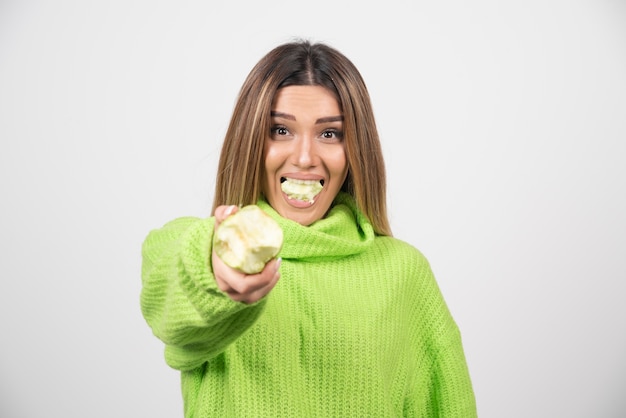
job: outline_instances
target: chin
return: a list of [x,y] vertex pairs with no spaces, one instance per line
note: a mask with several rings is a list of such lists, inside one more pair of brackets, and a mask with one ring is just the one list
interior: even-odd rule
[[317,205],[323,202],[316,202],[313,206],[304,209],[294,208],[286,204],[282,211],[278,211],[282,216],[304,226],[309,226],[324,217],[328,210],[328,205]]
[[308,226],[312,224],[316,221],[322,218],[322,216],[320,216],[316,213],[303,213],[299,211],[294,211],[292,210],[283,215],[283,216],[304,226]]

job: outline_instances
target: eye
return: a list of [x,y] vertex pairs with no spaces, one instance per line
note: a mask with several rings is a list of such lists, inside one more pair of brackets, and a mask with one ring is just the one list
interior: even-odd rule
[[289,134],[289,133],[288,129],[284,126],[280,125],[275,125],[271,127],[270,132],[270,133],[272,137],[279,136],[285,136]]
[[328,129],[324,131],[323,131],[321,135],[323,139],[331,141],[341,141],[343,138],[343,132],[337,129]]

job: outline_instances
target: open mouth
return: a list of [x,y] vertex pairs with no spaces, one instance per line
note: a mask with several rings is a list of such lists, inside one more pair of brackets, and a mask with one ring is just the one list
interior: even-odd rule
[[322,190],[324,186],[324,180],[305,180],[282,177],[280,178],[281,185],[281,189],[289,199],[312,203],[314,203],[314,199]]

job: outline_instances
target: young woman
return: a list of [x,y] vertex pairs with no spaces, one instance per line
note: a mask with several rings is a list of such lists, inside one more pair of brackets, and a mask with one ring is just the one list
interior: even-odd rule
[[[150,233],[144,242],[141,304],[143,315],[157,337],[164,342],[166,363],[181,371],[185,417],[476,417],[475,400],[458,329],[444,301],[426,259],[415,247],[392,237],[387,217],[384,164],[368,92],[358,70],[344,55],[329,46],[302,41],[284,44],[269,52],[251,71],[241,90],[223,145],[218,171],[213,216],[205,219],[179,218]],[[212,251],[212,235],[220,222],[246,204],[256,204],[283,227],[284,243],[278,259],[271,260],[259,274],[246,275],[225,265]],[[311,200],[293,190],[312,189],[316,194]]]

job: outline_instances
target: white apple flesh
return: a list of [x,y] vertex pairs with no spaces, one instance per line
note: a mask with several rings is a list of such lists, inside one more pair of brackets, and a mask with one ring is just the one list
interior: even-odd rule
[[255,274],[261,272],[267,262],[278,255],[283,243],[283,233],[278,223],[256,205],[249,205],[242,208],[234,214],[226,218],[218,227],[214,234],[213,247],[216,253],[224,263],[233,268],[248,274]]

